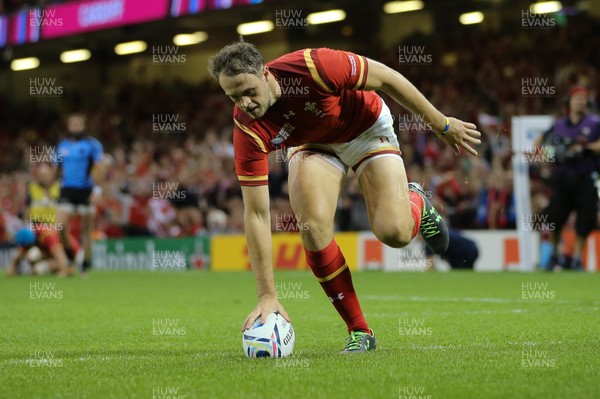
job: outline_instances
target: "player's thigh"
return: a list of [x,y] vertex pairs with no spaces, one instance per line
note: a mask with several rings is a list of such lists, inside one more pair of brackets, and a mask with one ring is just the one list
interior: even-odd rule
[[548,223],[554,225],[556,230],[561,230],[570,215],[571,211],[575,209],[575,205],[573,197],[573,189],[576,189],[570,184],[566,184],[563,182],[555,181],[553,184],[551,197],[546,212],[548,216]]
[[576,216],[575,229],[578,236],[584,237],[590,234],[597,226],[598,196],[597,190],[591,178],[589,180],[585,179],[578,185],[578,191],[576,197]]
[[325,159],[321,154],[303,151],[294,155],[290,160],[289,166],[288,187],[290,202],[301,226],[307,226],[300,231],[305,247],[310,250],[319,250],[328,245],[333,237],[334,219],[337,203],[345,176],[345,172]]
[[59,202],[56,209],[56,216],[57,222],[67,227],[69,222],[73,215],[74,211],[74,207],[72,204],[64,202]]
[[82,230],[86,233],[90,233],[93,229],[95,214],[94,210],[92,209],[90,205],[87,205],[86,207],[82,209],[79,213],[81,220],[82,226]]
[[358,179],[361,188],[365,198],[369,218],[374,234],[385,243],[400,246],[406,245],[412,239],[412,229],[414,225],[412,218],[409,198],[408,183],[403,161],[399,156],[391,155],[385,155],[371,159],[362,171]]
[[65,225],[68,230],[68,223],[78,212],[78,207],[82,204],[85,197],[85,192],[76,188],[62,187],[60,191],[60,196],[57,208],[57,220]]

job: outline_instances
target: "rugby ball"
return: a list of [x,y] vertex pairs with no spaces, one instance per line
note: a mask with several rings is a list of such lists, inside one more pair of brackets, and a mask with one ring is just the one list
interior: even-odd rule
[[263,357],[280,358],[290,356],[293,350],[295,342],[295,333],[291,323],[287,322],[279,313],[270,313],[267,317],[266,323],[262,324],[259,317],[254,323],[251,328],[244,331],[242,339],[243,349],[245,356],[249,358],[258,358]]
[[26,259],[32,264],[33,264],[41,260],[42,260],[43,255],[41,250],[36,246],[32,246],[26,253]]

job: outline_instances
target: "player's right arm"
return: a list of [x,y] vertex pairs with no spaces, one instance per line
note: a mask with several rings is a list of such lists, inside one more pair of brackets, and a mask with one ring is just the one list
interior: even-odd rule
[[256,280],[258,303],[254,309],[245,320],[242,327],[242,331],[251,327],[255,320],[259,317],[265,322],[269,313],[278,311],[286,320],[290,321],[289,317],[277,299],[273,270],[273,253],[270,214],[270,204],[268,184],[268,175],[269,171],[267,155],[270,147],[264,133],[258,130],[253,130],[247,126],[248,121],[240,121],[236,118],[234,110],[234,131],[233,140],[235,157],[236,173],[241,186],[244,205],[244,221],[248,252],[252,269]]
[[379,62],[358,55],[353,53],[323,48],[316,50],[319,66],[326,77],[325,81],[318,84],[330,92],[343,89],[350,90],[382,90],[401,105],[415,114],[422,115],[426,122],[430,123],[433,131],[445,142],[451,146],[457,155],[461,152],[459,147],[474,155],[478,155],[471,145],[480,144],[480,135],[474,124],[461,121],[455,118],[447,118],[428,101],[412,83],[397,71]]
[[242,186],[242,192],[244,204],[244,221],[249,258],[256,282],[258,304],[245,320],[242,328],[242,332],[251,327],[255,319],[259,317],[265,322],[268,314],[278,311],[286,320],[290,321],[289,317],[277,299],[273,270],[273,253],[270,214],[270,205],[268,185]]
[[16,254],[11,263],[7,267],[5,272],[7,277],[10,277],[16,275],[19,269],[19,266],[22,260],[25,255],[25,250],[21,247],[19,247]]
[[434,131],[438,137],[452,147],[457,155],[460,153],[459,146],[472,155],[477,155],[476,151],[472,146],[480,143],[480,133],[476,129],[476,125],[453,118],[446,117],[430,103],[410,81],[397,71],[383,64],[367,58],[368,68],[364,90],[382,90],[400,104],[415,114],[421,115],[431,124]]

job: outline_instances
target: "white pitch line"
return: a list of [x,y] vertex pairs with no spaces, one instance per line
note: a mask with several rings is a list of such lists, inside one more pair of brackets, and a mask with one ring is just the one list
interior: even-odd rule
[[[75,358],[65,358],[67,360],[75,362],[78,361],[82,362],[85,361],[92,361],[97,360],[102,361],[125,360],[134,360],[140,357],[135,355],[127,354],[111,356],[102,355],[99,357],[94,357],[90,355],[85,357]],[[0,361],[0,364],[15,365],[26,365],[32,362],[32,359],[26,358],[28,359],[11,359]],[[57,357],[56,359],[65,360],[64,358]]]
[[[537,300],[533,299],[529,300],[519,299],[491,298],[462,297],[454,298],[425,297],[415,296],[407,296],[409,297],[401,296],[379,295],[365,295],[360,298],[367,300],[394,301],[417,302],[449,302],[451,303],[456,302],[479,303],[539,303],[566,304],[581,304],[581,301],[572,301],[551,299],[543,300]],[[590,305],[600,304],[599,300],[594,302],[590,302]]]
[[[439,312],[432,312],[418,313],[424,315],[435,315],[437,316],[442,315],[465,314],[491,314],[514,313],[524,313],[529,311],[525,309],[514,309],[492,310],[487,310],[475,310],[459,311],[451,312],[447,311]],[[370,317],[379,317],[383,318],[392,317],[397,317],[414,316],[414,312],[403,312],[399,313],[365,313],[365,316]]]

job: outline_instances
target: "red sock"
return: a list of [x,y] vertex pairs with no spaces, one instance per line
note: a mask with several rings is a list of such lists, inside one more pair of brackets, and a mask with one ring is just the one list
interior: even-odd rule
[[419,230],[421,222],[422,210],[424,205],[424,201],[422,197],[417,193],[409,190],[409,198],[411,206],[411,212],[414,224],[412,235],[412,239],[416,236]]
[[344,257],[334,238],[329,245],[320,251],[310,251],[305,249],[306,259],[314,274],[318,278],[323,289],[339,314],[346,323],[348,331],[357,331],[370,332],[368,325],[365,319],[352,283],[351,274]]

